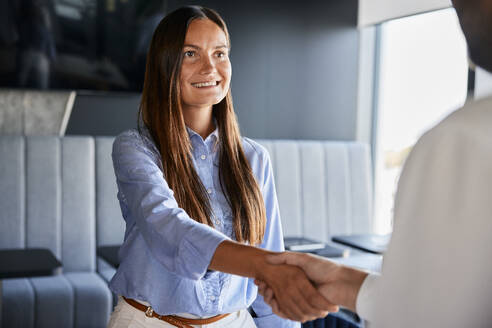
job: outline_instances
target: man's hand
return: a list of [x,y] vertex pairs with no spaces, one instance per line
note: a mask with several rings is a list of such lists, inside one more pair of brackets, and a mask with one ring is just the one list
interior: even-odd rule
[[343,267],[334,262],[322,257],[307,253],[287,252],[280,253],[267,256],[267,261],[272,264],[286,264],[298,266],[303,270],[311,281],[318,285],[329,283],[334,281],[339,272]]
[[308,278],[303,270],[296,266],[285,264],[277,264],[273,265],[266,262],[261,271],[261,275],[257,279],[264,281],[271,291],[270,293],[275,294],[276,302],[281,309],[274,312],[278,315],[292,320],[304,322],[318,318],[324,317],[330,312],[334,312],[338,311],[338,306],[334,305],[327,301],[313,285]]
[[[315,285],[320,292],[330,303],[341,305],[355,311],[356,298],[361,285],[367,275],[365,272],[342,266],[325,258],[304,253],[285,252],[274,255],[270,255],[266,258],[269,263],[278,265],[285,264],[294,265],[302,268],[308,277]],[[255,282],[259,287],[259,291],[264,297],[266,302],[271,305],[274,312],[280,315],[286,315],[281,304],[279,304],[275,291],[270,288],[269,283],[258,278]]]

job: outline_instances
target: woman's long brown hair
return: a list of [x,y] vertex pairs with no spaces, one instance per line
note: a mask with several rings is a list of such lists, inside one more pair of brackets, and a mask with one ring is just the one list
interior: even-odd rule
[[[172,190],[179,206],[185,210],[191,218],[201,223],[213,226],[211,218],[213,213],[209,197],[194,167],[192,159],[192,148],[186,128],[181,106],[179,80],[183,46],[189,24],[195,19],[209,19],[218,25],[225,33],[230,47],[230,40],[226,25],[218,13],[210,9],[197,6],[187,6],[172,12],[163,19],[155,30],[147,57],[145,78],[139,112],[139,117],[148,129],[161,154],[164,177]],[[213,106],[213,115],[216,120],[219,131],[219,176],[221,187],[232,210],[234,231],[236,240],[254,245],[261,243],[265,232],[266,218],[265,206],[260,189],[242,148],[240,133],[233,107],[230,89],[225,98],[219,103]]]

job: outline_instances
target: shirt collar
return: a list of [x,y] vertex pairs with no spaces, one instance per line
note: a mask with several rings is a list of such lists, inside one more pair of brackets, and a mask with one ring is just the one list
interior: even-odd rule
[[219,138],[218,127],[216,122],[214,118],[215,130],[204,140],[203,139],[200,135],[189,127],[187,125],[186,127],[190,140],[193,140],[194,138],[198,138],[204,141],[205,142],[209,141],[208,140],[212,141],[216,144],[217,143]]

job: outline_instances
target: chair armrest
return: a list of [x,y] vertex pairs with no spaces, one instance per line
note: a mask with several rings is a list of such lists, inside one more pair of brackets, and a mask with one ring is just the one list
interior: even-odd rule
[[97,248],[97,255],[99,256],[105,260],[111,265],[116,268],[118,268],[120,262],[118,256],[118,252],[120,248],[121,245],[111,245],[107,246],[101,246]]

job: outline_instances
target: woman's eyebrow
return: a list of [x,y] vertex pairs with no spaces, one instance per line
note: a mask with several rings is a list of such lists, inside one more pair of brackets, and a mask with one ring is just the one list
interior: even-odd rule
[[[184,44],[183,47],[188,47],[193,48],[199,50],[200,50],[202,49],[198,46],[190,44]],[[228,46],[224,44],[223,44],[216,46],[215,49],[228,48]]]

